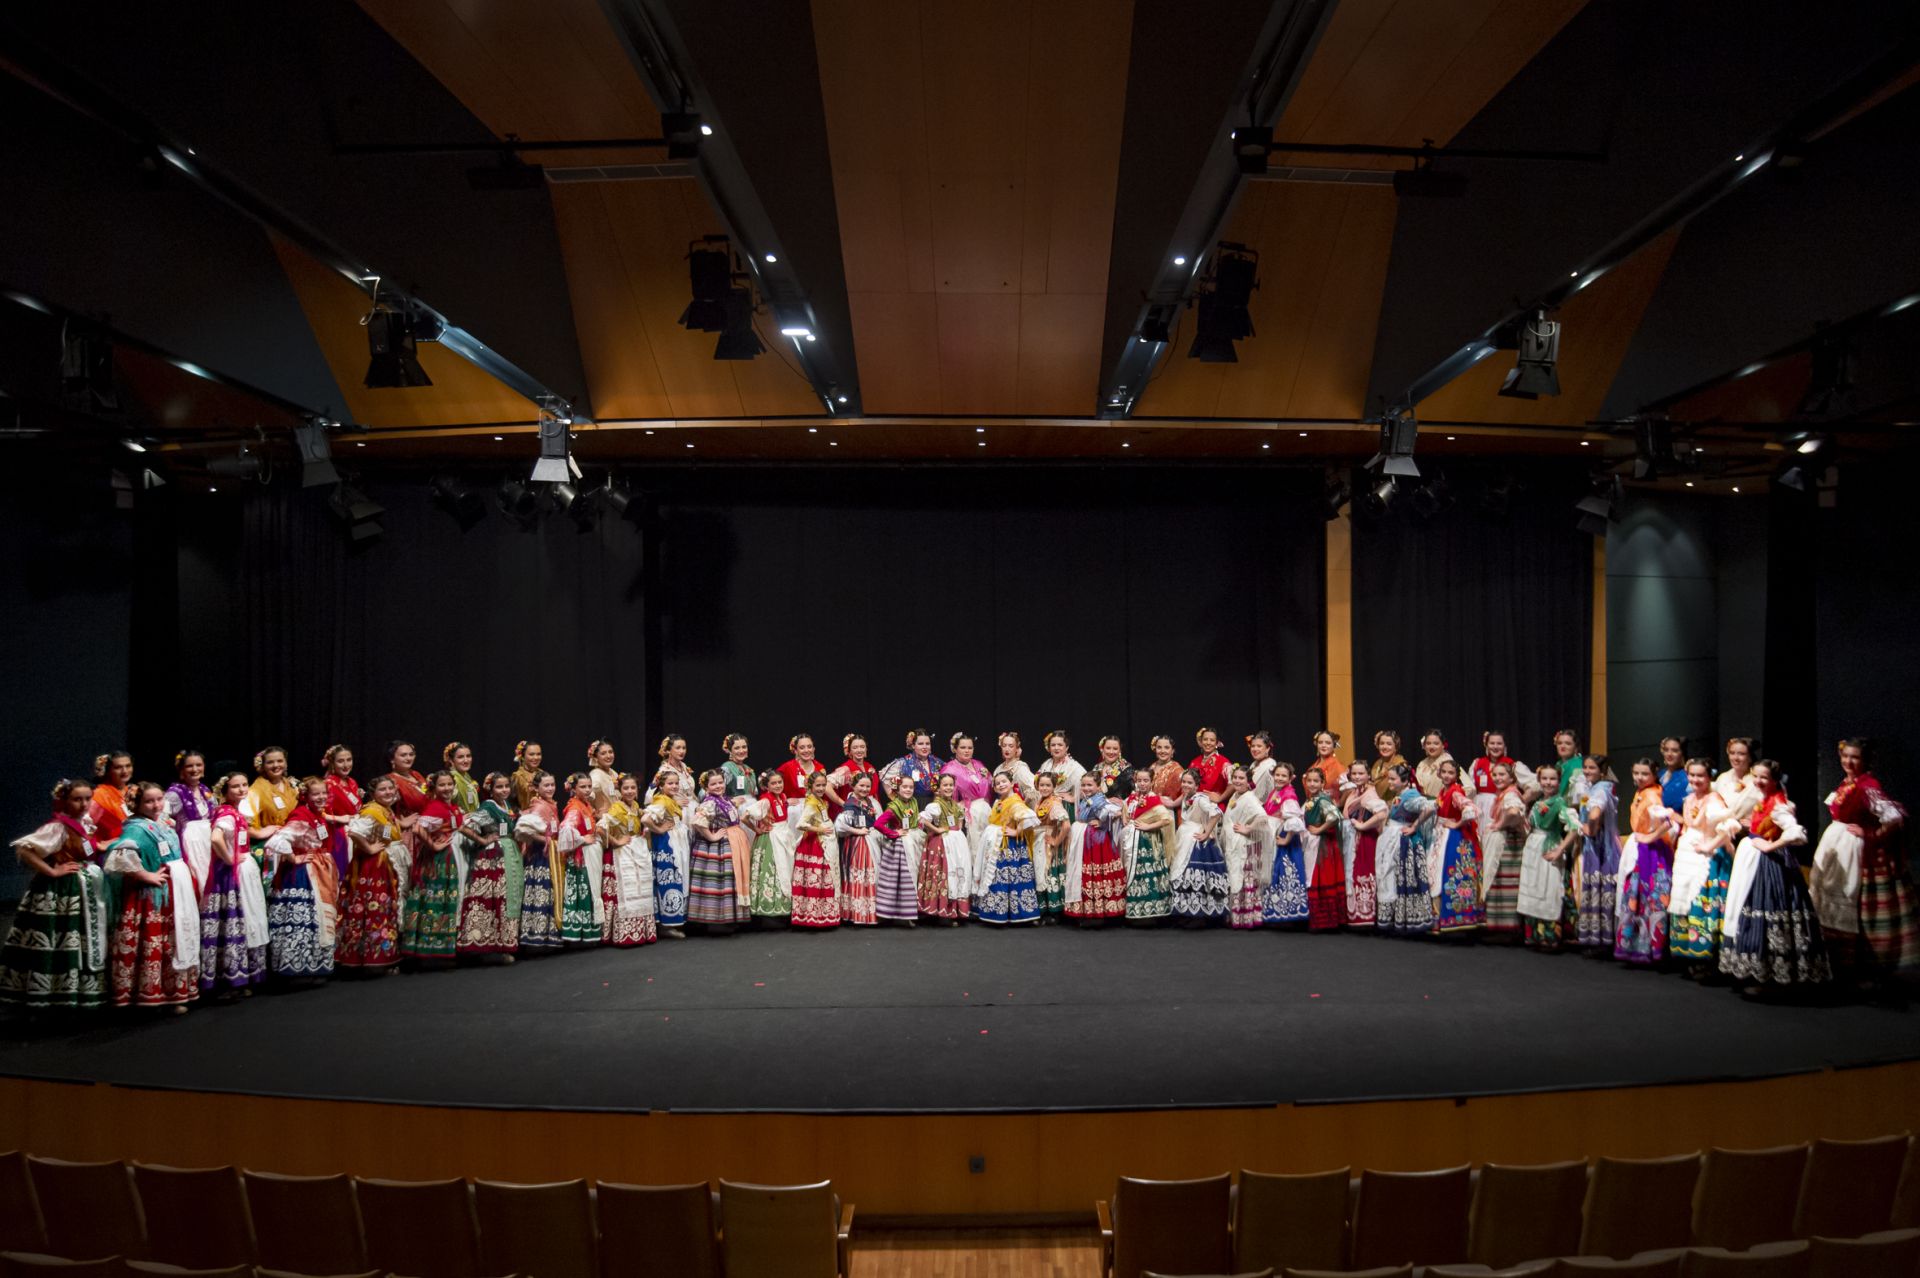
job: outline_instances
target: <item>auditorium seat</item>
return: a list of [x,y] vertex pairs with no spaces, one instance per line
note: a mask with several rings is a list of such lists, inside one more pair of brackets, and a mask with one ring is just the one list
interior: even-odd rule
[[29,1156],[28,1162],[46,1230],[48,1252],[59,1256],[147,1258],[148,1254],[145,1231],[138,1203],[126,1165],[120,1162],[77,1162]]
[[1808,1146],[1801,1144],[1758,1150],[1710,1149],[1706,1156],[1693,1204],[1692,1243],[1698,1246],[1716,1246],[1739,1252],[1761,1243],[1785,1240],[1793,1236],[1793,1220],[1808,1157]]
[[1809,1245],[1805,1241],[1791,1240],[1765,1244],[1743,1251],[1734,1251],[1717,1247],[1691,1247],[1683,1258],[1680,1272],[1681,1278],[1806,1278],[1809,1265]]
[[1912,1278],[1920,1269],[1920,1229],[1906,1228],[1878,1232],[1859,1239],[1842,1240],[1819,1237],[1810,1240],[1809,1278]]
[[242,1175],[260,1266],[298,1274],[345,1275],[369,1270],[362,1239],[362,1231],[351,1179],[344,1175],[320,1176],[292,1176],[246,1170]]
[[1353,1219],[1351,1264],[1357,1269],[1402,1263],[1422,1265],[1458,1263],[1468,1260],[1468,1214],[1472,1189],[1470,1168],[1464,1167],[1417,1173],[1363,1171]]
[[1685,1247],[1691,1240],[1692,1204],[1701,1161],[1698,1153],[1674,1157],[1642,1160],[1601,1157],[1595,1160],[1590,1174],[1578,1255],[1584,1257],[1628,1258],[1655,1249]]
[[[1233,1263],[1230,1230],[1231,1175],[1189,1180],[1118,1179],[1111,1209],[1104,1199],[1095,1203],[1102,1238],[1103,1272],[1118,1278],[1136,1278],[1145,1271],[1193,1274],[1226,1274]],[[723,1214],[723,1230],[728,1227]]]
[[797,1186],[768,1186],[736,1183],[720,1181],[720,1220],[723,1269],[728,1278],[834,1278],[847,1275],[847,1250],[855,1205],[840,1206],[829,1181]]
[[184,1169],[136,1163],[131,1166],[147,1229],[149,1256],[154,1260],[177,1266],[209,1269],[254,1263],[256,1256],[245,1197],[238,1173],[232,1166],[206,1169]]
[[1238,1273],[1268,1267],[1278,1272],[1288,1268],[1337,1268],[1346,1262],[1348,1242],[1349,1167],[1309,1174],[1272,1174],[1241,1170],[1233,1202],[1232,1267]]
[[1477,1174],[1470,1212],[1467,1260],[1493,1267],[1508,1266],[1531,1260],[1575,1254],[1580,1250],[1582,1210],[1587,1190],[1588,1168],[1584,1161],[1529,1166],[1486,1164]]
[[254,1271],[255,1278],[389,1278],[384,1272],[379,1270],[370,1270],[351,1273],[320,1275],[311,1275],[287,1270],[257,1266]]
[[155,1261],[125,1261],[124,1266],[128,1278],[256,1278],[253,1266],[248,1264],[208,1267],[190,1267]]
[[490,1273],[523,1273],[545,1278],[598,1278],[593,1205],[586,1180],[527,1185],[474,1181],[474,1204],[479,1223],[482,1266]]
[[1289,1268],[1284,1271],[1284,1278],[1413,1278],[1414,1270],[1412,1265],[1390,1265],[1358,1270],[1335,1269],[1331,1270]]
[[1920,1227],[1920,1138],[1911,1141],[1901,1173],[1899,1187],[1896,1192],[1890,1224],[1890,1228]]
[[602,1278],[623,1278],[638,1271],[685,1278],[719,1278],[720,1264],[715,1216],[717,1196],[707,1184],[641,1186],[600,1182],[596,1188]]
[[0,1252],[0,1278],[124,1278],[126,1271],[122,1260],[117,1256],[88,1260],[71,1260],[43,1253],[10,1252]]
[[18,1151],[0,1152],[0,1203],[7,1203],[7,1210],[0,1214],[0,1252],[42,1253],[47,1244],[40,1211],[24,1153]]
[[355,1177],[354,1184],[369,1266],[414,1278],[480,1278],[478,1239],[474,1226],[470,1189],[464,1180],[405,1182]]
[[1794,1237],[1854,1238],[1890,1228],[1895,1196],[1911,1142],[1906,1135],[1859,1141],[1814,1140],[1810,1151],[1794,1221]]
[[1478,1263],[1430,1266],[1422,1271],[1424,1278],[1549,1278],[1554,1267],[1554,1259],[1548,1258],[1499,1267]]
[[1614,1278],[1678,1278],[1685,1253],[1685,1248],[1665,1248],[1642,1253],[1626,1259],[1591,1256],[1566,1257],[1556,1260],[1551,1278],[1585,1278],[1589,1275],[1610,1275]]

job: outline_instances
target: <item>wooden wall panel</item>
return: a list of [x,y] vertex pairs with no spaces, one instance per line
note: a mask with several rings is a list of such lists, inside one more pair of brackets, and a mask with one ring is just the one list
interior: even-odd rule
[[942,411],[991,414],[1019,412],[1016,399],[1022,298],[1016,293],[943,293],[937,296],[937,310]]
[[1647,245],[1621,265],[1573,296],[1555,316],[1563,325],[1558,363],[1561,391],[1558,396],[1533,400],[1500,397],[1497,392],[1514,360],[1512,352],[1495,352],[1417,405],[1420,418],[1428,420],[1575,425],[1591,422],[1600,409],[1683,229],[1677,227]]

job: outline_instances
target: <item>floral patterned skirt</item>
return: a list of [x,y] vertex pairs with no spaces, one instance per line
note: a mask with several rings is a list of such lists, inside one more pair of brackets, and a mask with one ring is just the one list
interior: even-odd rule
[[1163,831],[1138,834],[1132,872],[1127,882],[1124,918],[1130,922],[1142,922],[1168,918],[1171,913],[1171,898],[1168,863],[1165,856]]
[[1634,864],[1621,881],[1616,942],[1612,954],[1620,961],[1643,966],[1660,963],[1666,957],[1669,940],[1669,897],[1672,885],[1671,851],[1664,841],[1638,840]]
[[796,849],[792,875],[791,922],[794,927],[822,929],[837,927],[841,922],[835,871],[828,865],[823,844],[818,835],[810,832],[803,835]]
[[656,921],[660,928],[680,928],[687,921],[688,903],[686,888],[672,848],[670,837],[664,833],[653,833],[650,838],[650,848],[653,860]]
[[419,959],[452,958],[456,952],[459,927],[460,901],[458,869],[451,849],[432,851],[422,840],[416,853],[410,874],[400,949],[403,957]]
[[794,913],[791,892],[782,890],[771,837],[763,834],[756,838],[753,847],[752,860],[750,912],[753,916],[787,919]]
[[1376,887],[1376,860],[1377,832],[1371,831],[1356,835],[1354,856],[1347,884],[1347,925],[1358,928],[1370,928],[1375,926],[1377,918]]
[[597,886],[591,882],[590,871],[582,852],[577,848],[564,858],[560,930],[562,945],[573,946],[596,945],[600,943],[600,922],[595,918],[594,901]]
[[545,841],[532,845],[524,854],[522,905],[519,922],[518,948],[521,953],[558,950],[563,945],[556,908],[555,884]]
[[1417,831],[1401,834],[1393,858],[1394,897],[1377,913],[1376,924],[1379,929],[1400,934],[1423,934],[1433,931],[1434,913],[1427,863],[1427,840],[1424,834]]
[[1719,960],[1721,972],[1740,981],[1783,987],[1823,984],[1834,975],[1825,943],[1801,869],[1791,849],[1782,848],[1760,854],[1753,882],[1742,906],[1733,943],[1723,942]]
[[1272,865],[1262,899],[1262,922],[1267,925],[1288,926],[1308,921],[1311,915],[1308,887],[1305,875],[1304,853],[1296,838],[1286,846],[1275,846]]
[[[106,1005],[110,964],[100,961],[100,950],[110,941],[118,919],[110,916],[103,878],[96,873],[73,873],[52,877],[35,873],[24,893],[0,954],[0,1000],[36,1009],[90,1010]],[[93,923],[93,953],[90,958],[86,921]]]
[[269,902],[269,964],[274,975],[290,978],[315,978],[331,975],[335,964],[334,946],[320,941],[319,918],[320,904],[312,887],[307,866],[295,864],[283,867],[277,874]]
[[1605,869],[1598,857],[1584,856],[1580,868],[1576,943],[1584,949],[1602,949],[1610,953],[1617,939],[1617,866],[1612,870]]
[[518,919],[508,915],[506,904],[506,865],[499,846],[480,850],[471,858],[461,904],[456,944],[457,953],[462,956],[513,953],[518,946]]
[[1441,870],[1441,885],[1435,931],[1445,933],[1465,932],[1478,929],[1485,924],[1485,912],[1481,896],[1481,855],[1466,828],[1447,830]]
[[968,901],[963,898],[956,900],[949,895],[949,870],[943,838],[937,834],[928,836],[921,856],[917,900],[918,914],[932,919],[953,920],[966,918],[970,914]]
[[1064,905],[1066,916],[1079,920],[1119,919],[1125,915],[1127,885],[1124,863],[1105,827],[1096,821],[1089,824],[1084,836],[1081,861],[1079,900]]
[[1721,848],[1715,850],[1709,859],[1705,880],[1682,916],[1677,913],[1680,903],[1670,903],[1669,909],[1675,912],[1672,919],[1671,953],[1677,958],[1690,963],[1717,964],[1732,858],[1731,849]]
[[361,968],[390,967],[399,961],[397,877],[384,859],[360,857],[348,877],[336,939],[335,960],[340,967]]
[[842,836],[840,842],[844,879],[843,921],[855,925],[877,925],[877,870],[871,844],[864,834]]
[[[628,948],[655,942],[658,938],[650,876],[651,868],[651,852],[634,844],[625,849],[606,847],[601,886],[604,919],[601,928],[602,943],[616,947]],[[624,856],[638,856],[645,859],[649,873],[644,899],[626,908],[621,907],[619,887],[619,861]]]
[[1030,858],[1026,838],[1005,836],[991,868],[988,885],[976,896],[974,914],[982,922],[999,925],[1036,922],[1041,916],[1033,864]]
[[1225,923],[1229,913],[1229,885],[1224,854],[1216,839],[1196,839],[1185,866],[1171,882],[1171,905],[1173,917],[1185,923],[1211,926]]
[[174,902],[170,884],[148,885],[129,878],[124,884],[120,915],[111,950],[112,1001],[116,1007],[188,1005],[199,998],[198,965],[182,969],[175,966]]
[[1347,922],[1348,895],[1343,854],[1340,842],[1331,828],[1321,838],[1319,851],[1308,886],[1309,928],[1316,931],[1342,928]]

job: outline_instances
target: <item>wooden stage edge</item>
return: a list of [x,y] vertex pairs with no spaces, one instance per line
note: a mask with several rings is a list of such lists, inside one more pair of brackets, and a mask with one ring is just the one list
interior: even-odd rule
[[[1115,1176],[1190,1177],[1239,1168],[1302,1173],[1344,1166],[1408,1170],[1487,1162],[1538,1163],[1600,1155],[1651,1157],[1719,1146],[1752,1149],[1819,1138],[1860,1138],[1920,1128],[1920,1060],[1762,1079],[1452,1099],[1397,1100],[1248,1109],[897,1115],[619,1113],[486,1109],[295,1099],[0,1077],[0,1147],[77,1160],[121,1158],[188,1167],[227,1164],[294,1175],[341,1172],[400,1179],[468,1177],[530,1183],[576,1178],[635,1183],[680,1183],[719,1178],[762,1183],[798,1183],[830,1178],[865,1218],[1078,1217],[1112,1191]],[[1681,1030],[1672,1036],[1647,1030],[1648,1051],[1671,1047]],[[472,1064],[447,1059],[432,1068],[463,1069]],[[1119,1068],[1119,1062],[1089,1062],[1086,1069]]]

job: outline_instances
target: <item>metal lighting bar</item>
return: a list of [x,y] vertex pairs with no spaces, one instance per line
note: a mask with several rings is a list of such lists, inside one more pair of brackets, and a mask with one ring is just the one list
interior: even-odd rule
[[[1232,144],[1225,141],[1234,120],[1228,119],[1211,135],[1216,139],[1170,241],[1159,255],[1155,276],[1145,290],[1138,315],[1116,361],[1103,373],[1097,410],[1102,419],[1126,419],[1156,364],[1172,343],[1143,335],[1143,327],[1169,328],[1189,296],[1199,269],[1213,251],[1239,190],[1242,176]],[[1242,77],[1248,86],[1244,102],[1247,117],[1255,124],[1270,126],[1280,116],[1334,8],[1336,0],[1278,0],[1270,14]],[[1181,267],[1171,264],[1176,255],[1186,259]]]
[[341,144],[332,148],[336,156],[417,155],[587,150],[663,149],[671,145],[668,138],[563,139],[532,141],[509,137],[497,142],[396,142]]
[[1290,152],[1306,154],[1359,155],[1418,159],[1471,159],[1605,164],[1609,158],[1605,152],[1543,150],[1543,151],[1424,146],[1418,147],[1348,143],[1316,143],[1273,141],[1268,146],[1268,154]]
[[1910,35],[1891,46],[1859,72],[1808,105],[1771,134],[1748,145],[1733,159],[1719,166],[1658,207],[1586,259],[1544,295],[1507,313],[1414,381],[1388,411],[1403,414],[1497,349],[1497,333],[1541,309],[1553,310],[1653,240],[1730,195],[1747,178],[1768,164],[1778,148],[1817,136],[1876,98],[1887,85],[1908,75],[1920,54],[1920,36]]
[[[144,147],[150,147],[184,177],[255,222],[283,236],[326,265],[358,283],[380,280],[380,294],[435,319],[444,330],[439,343],[535,403],[569,403],[566,399],[432,307],[425,300],[385,283],[387,275],[256,191],[235,176],[199,158],[192,149],[98,83],[31,42],[11,33],[0,67],[17,80]],[[30,53],[30,65],[18,59]],[[499,150],[491,144],[482,149]]]

